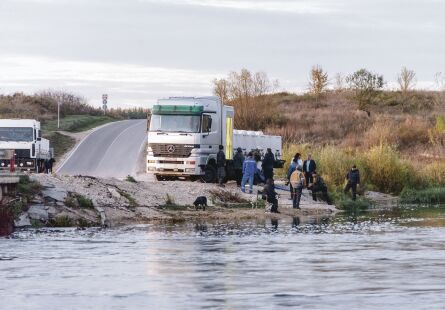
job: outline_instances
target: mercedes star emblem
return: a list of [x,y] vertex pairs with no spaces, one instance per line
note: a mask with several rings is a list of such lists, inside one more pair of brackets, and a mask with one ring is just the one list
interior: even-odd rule
[[175,146],[173,145],[168,145],[167,148],[167,152],[171,154],[172,153],[175,151]]

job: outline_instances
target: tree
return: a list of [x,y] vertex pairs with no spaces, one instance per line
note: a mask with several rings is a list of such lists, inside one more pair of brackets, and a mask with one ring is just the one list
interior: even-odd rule
[[234,107],[236,111],[235,116],[235,126],[240,129],[244,129],[259,130],[263,129],[272,122],[277,113],[273,109],[273,105],[270,99],[265,95],[269,93],[273,86],[266,73],[262,72],[253,73],[246,69],[243,69],[239,72],[230,72],[226,79],[217,79],[213,80],[214,87],[213,92],[223,100],[223,102],[228,103]]
[[371,103],[378,90],[383,88],[384,84],[384,80],[382,75],[375,74],[365,69],[361,69],[350,75],[345,78],[350,87],[354,92],[354,98],[358,105],[359,109],[366,111],[370,116],[370,113],[367,108]]
[[343,74],[341,73],[337,73],[335,76],[335,89],[338,93],[339,92],[343,91],[345,87],[344,86],[345,78]]
[[222,102],[224,102],[228,101],[228,81],[224,79],[215,79],[213,80],[214,88],[214,94],[220,98]]
[[405,94],[409,91],[415,86],[416,80],[416,73],[412,70],[410,70],[405,67],[403,67],[397,78],[398,83],[400,87],[400,90]]
[[327,86],[328,86],[328,75],[326,71],[325,73],[320,65],[315,65],[317,66],[312,67],[310,75],[309,88],[310,92],[318,98],[319,98],[321,94],[325,91]]

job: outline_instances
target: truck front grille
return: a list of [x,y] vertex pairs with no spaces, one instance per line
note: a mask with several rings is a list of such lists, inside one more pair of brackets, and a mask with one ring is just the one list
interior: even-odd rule
[[16,149],[15,151],[17,159],[18,158],[29,158],[31,157],[31,153],[29,149]]
[[162,144],[152,143],[148,145],[150,146],[152,150],[154,155],[154,157],[177,157],[181,158],[181,157],[185,158],[190,156],[193,148],[200,147],[198,146],[193,145],[175,144]]

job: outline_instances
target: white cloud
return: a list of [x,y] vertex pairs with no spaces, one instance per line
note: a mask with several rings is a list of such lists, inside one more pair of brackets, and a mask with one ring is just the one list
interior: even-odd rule
[[139,0],[140,2],[144,2],[162,4],[187,5],[232,9],[258,11],[281,12],[287,13],[310,14],[319,14],[331,12],[335,10],[332,5],[328,6],[327,3],[322,3],[322,1],[312,0],[301,0],[297,1],[281,0],[272,1],[270,0]]
[[94,105],[99,105],[101,94],[105,92],[110,94],[110,100],[116,106],[131,105],[142,106],[153,103],[157,98],[173,95],[205,95],[211,93],[211,81],[221,73],[156,67],[140,66],[128,64],[116,64],[93,62],[54,60],[47,58],[28,56],[2,56],[0,60],[0,91],[9,93],[19,91],[35,92],[44,89],[61,89],[85,95]]

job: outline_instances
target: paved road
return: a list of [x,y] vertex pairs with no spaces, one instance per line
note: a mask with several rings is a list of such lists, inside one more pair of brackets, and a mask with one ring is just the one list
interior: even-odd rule
[[85,175],[101,177],[111,177],[122,178],[128,175],[134,175],[140,165],[141,155],[146,139],[146,120],[129,120],[111,123],[94,131],[81,142],[57,171],[58,174],[77,175]]

